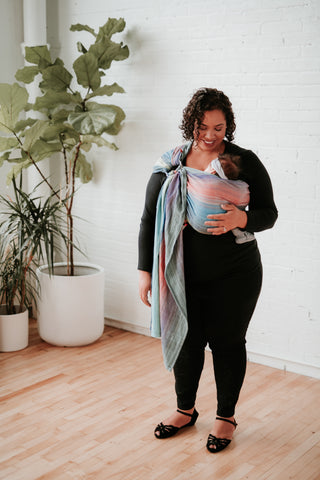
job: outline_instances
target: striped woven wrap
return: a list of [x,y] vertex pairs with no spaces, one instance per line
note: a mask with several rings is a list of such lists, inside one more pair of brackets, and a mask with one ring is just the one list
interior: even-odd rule
[[[208,214],[226,213],[220,206],[226,203],[231,203],[242,209],[249,203],[249,188],[245,182],[238,180],[228,180],[224,175],[218,160],[217,167],[220,176],[183,166],[182,161],[186,156],[193,143],[189,142],[164,154],[155,165],[154,172],[164,172],[167,176],[158,197],[155,228],[154,255],[152,277],[152,310],[151,335],[155,337],[161,337],[164,362],[167,369],[172,369],[178,356],[188,331],[186,300],[184,277],[183,250],[183,229],[186,221],[197,231],[204,234],[208,234],[207,227],[204,223]],[[252,234],[235,229],[233,232],[237,243],[241,243],[255,239]]]

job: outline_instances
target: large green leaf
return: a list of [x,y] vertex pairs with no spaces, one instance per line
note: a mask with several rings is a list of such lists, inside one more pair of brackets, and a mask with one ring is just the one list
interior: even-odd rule
[[13,129],[8,128],[5,123],[5,121],[2,114],[1,107],[0,108],[0,131],[7,133],[13,134]]
[[72,78],[72,76],[68,70],[64,67],[60,65],[52,65],[45,69],[42,73],[43,77],[43,81],[39,84],[40,88],[44,91],[49,90],[53,90],[57,92],[65,91],[70,85]]
[[45,141],[41,139],[38,139],[32,146],[31,151],[30,149],[30,154],[33,160],[36,162],[43,160],[43,159],[51,157],[53,154],[61,151],[61,144],[58,142],[52,142],[50,143]]
[[[67,124],[63,123],[58,123],[56,124],[51,124],[45,129],[41,135],[41,140],[48,142],[56,141],[60,138],[64,145],[67,141],[69,139],[73,139],[73,145],[79,142],[80,138],[79,132],[78,132],[73,128]],[[62,145],[60,142],[60,150],[62,149]]]
[[57,65],[64,66],[64,64],[63,60],[58,57],[57,57],[53,64],[51,65]]
[[8,152],[9,154],[9,158],[7,158],[8,163],[12,163],[19,164],[25,162],[28,158],[28,157],[27,153],[20,149],[18,150],[19,149],[15,150],[15,154],[19,156],[14,157],[12,154],[12,152]]
[[28,102],[25,107],[24,110],[27,112],[31,110],[33,110],[33,103],[30,103]]
[[88,52],[82,55],[73,63],[73,67],[76,74],[78,83],[84,87],[92,88],[90,90],[96,90],[100,86],[101,80],[99,73],[99,70],[97,58],[92,54]]
[[15,75],[15,78],[19,81],[27,84],[31,83],[34,79],[34,77],[38,74],[40,70],[37,66],[25,66],[17,71]]
[[6,159],[8,163],[15,164],[19,164],[23,162],[28,159],[28,157],[25,153],[20,150],[19,152],[16,150],[20,155],[21,152],[21,156],[14,157],[10,154],[13,152],[5,152],[9,154],[9,157]]
[[34,110],[41,111],[48,110],[52,110],[63,105],[81,103],[82,99],[80,94],[78,92],[74,94],[69,93],[65,91],[61,91],[47,90],[43,96],[37,97],[33,107]]
[[0,159],[0,168],[3,165],[4,161],[8,161],[9,157],[11,153],[10,151],[6,152],[5,152],[1,154]]
[[79,142],[74,138],[68,137],[63,140],[63,144],[64,148],[68,151],[72,151],[76,145],[78,145]]
[[124,29],[126,24],[124,19],[122,18],[117,19],[113,18],[109,18],[107,22],[104,26],[100,27],[99,32],[97,38],[97,42],[101,40],[104,36],[110,39],[113,34],[116,33],[122,32]]
[[41,70],[47,67],[52,64],[51,56],[47,46],[43,45],[44,46],[25,47],[25,58],[27,62],[38,65],[39,69]]
[[68,139],[73,139],[77,142],[75,143],[79,143],[80,139],[80,134],[71,126],[66,124],[65,126],[64,124],[64,128],[62,133],[63,143],[66,143]]
[[0,131],[7,133],[13,134],[13,130],[7,127],[6,128],[5,122],[2,115],[1,108],[0,109]]
[[82,143],[80,147],[81,147],[81,149],[87,153],[91,150],[92,146],[92,143],[88,142],[89,143]]
[[58,139],[61,132],[63,128],[62,127],[64,126],[51,124],[46,126],[46,128],[42,131],[40,136],[38,138],[46,142],[50,142]]
[[86,31],[96,36],[96,34],[94,30],[87,25],[79,24],[80,23],[71,25],[70,30],[73,31]]
[[14,137],[0,137],[0,151],[6,151],[6,150],[18,147],[19,143],[17,139]]
[[97,146],[102,147],[107,147],[113,150],[118,150],[118,147],[113,143],[109,142],[101,136],[87,135],[82,135],[81,137],[82,143],[81,148],[82,148],[87,151],[90,149],[86,149],[86,146],[89,145],[91,146],[92,143],[95,143]]
[[119,131],[121,122],[125,117],[124,112],[120,108],[113,105],[103,105],[92,102],[87,104],[87,111],[83,112],[75,112],[70,114],[68,118],[69,123],[81,134],[99,135],[105,132],[111,133],[115,130]]
[[44,133],[48,127],[48,121],[42,120],[37,120],[30,128],[26,130],[23,146],[24,151],[28,152],[32,147],[36,141],[40,139],[40,138]]
[[26,89],[16,83],[12,85],[6,84],[0,84],[0,130],[7,131],[13,131],[15,125],[18,120],[19,115],[21,111],[23,111],[28,102],[28,93]]
[[95,90],[85,98],[89,99],[96,96],[103,96],[105,95],[110,96],[114,94],[115,93],[123,93],[125,92],[123,88],[116,83],[111,84],[113,85],[106,85],[99,88]]
[[23,169],[28,168],[31,164],[32,166],[32,162],[28,159],[17,164],[10,170],[7,176],[7,182],[6,180],[7,185],[10,185],[13,179],[14,178],[15,178],[20,174]]
[[63,124],[65,121],[66,123],[71,110],[66,109],[62,109],[57,111],[52,114],[51,119],[54,124],[57,123]]
[[29,127],[33,125],[37,120],[38,119],[32,118],[31,117],[24,120],[21,120],[17,122],[14,128],[14,131],[17,133],[22,131],[27,127]]
[[115,115],[114,121],[113,122],[109,127],[104,130],[104,132],[110,135],[117,135],[120,131],[122,127],[121,123],[125,118],[126,116],[123,110],[119,107],[115,105],[106,105],[106,107],[110,107],[113,112]]
[[98,66],[103,69],[109,69],[113,60],[119,61],[126,59],[129,55],[129,49],[121,43],[116,43],[105,37],[99,42],[94,44],[89,48],[88,52],[93,54],[97,58],[98,62]]
[[80,152],[77,159],[75,173],[76,177],[80,178],[81,182],[83,183],[87,183],[92,179],[93,175],[92,167],[91,165],[86,159],[85,155]]

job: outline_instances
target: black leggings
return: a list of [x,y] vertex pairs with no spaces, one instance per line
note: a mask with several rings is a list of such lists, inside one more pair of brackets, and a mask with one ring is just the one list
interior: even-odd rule
[[[239,250],[237,254],[238,261],[232,258],[232,253],[223,259],[223,252],[215,262],[211,265],[203,249],[196,255],[192,244],[187,241],[185,245],[185,260],[187,305],[189,330],[184,344],[174,367],[175,384],[178,408],[185,410],[191,409],[195,404],[196,396],[199,382],[204,363],[204,350],[208,343],[212,352],[217,394],[217,415],[224,417],[229,417],[233,416],[246,371],[246,332],[260,293],[262,278],[262,270],[259,253],[256,244],[244,246],[236,245]],[[211,275],[205,274],[208,278],[199,275],[199,269],[203,260],[203,268]],[[240,264],[238,253],[242,252]]]

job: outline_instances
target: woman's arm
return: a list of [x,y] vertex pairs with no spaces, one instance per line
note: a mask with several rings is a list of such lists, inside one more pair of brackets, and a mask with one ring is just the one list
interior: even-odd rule
[[150,307],[151,307],[151,305],[150,300],[152,295],[151,284],[152,284],[151,273],[146,271],[139,270],[139,294],[141,299],[144,304]]
[[151,288],[152,281],[151,276],[153,260],[154,233],[155,225],[157,199],[162,185],[165,178],[164,174],[158,173],[152,175],[148,183],[146,191],[145,204],[140,225],[138,249],[139,259],[138,258],[139,281],[139,294],[141,299],[144,304],[150,307],[151,306],[150,301],[152,293]]
[[278,212],[273,197],[273,190],[270,178],[267,171],[262,163],[256,155],[251,151],[247,151],[242,157],[242,171],[239,177],[249,184],[250,196],[250,201],[248,209],[246,212],[247,216],[246,230],[252,232],[259,232],[267,229],[272,228],[278,216]]
[[140,227],[138,245],[138,269],[144,271],[152,273],[153,255],[154,235],[156,212],[157,199],[163,183],[166,177],[166,175],[162,173],[153,173],[147,185],[144,208],[141,220]]

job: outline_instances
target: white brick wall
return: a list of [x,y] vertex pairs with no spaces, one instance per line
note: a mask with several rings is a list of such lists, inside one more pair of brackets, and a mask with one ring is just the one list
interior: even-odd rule
[[320,135],[320,59],[319,55],[320,41],[319,2],[315,0],[203,0],[105,0],[58,0],[48,3],[48,43],[71,64],[76,54],[75,44],[80,35],[68,32],[70,24],[80,22],[97,28],[110,17],[124,17],[127,23],[126,32],[120,36],[131,47],[130,59],[112,65],[108,82],[116,81],[126,89],[126,94],[112,97],[112,101],[122,106],[127,114],[126,125],[116,141],[120,148],[118,152],[97,149],[92,154],[95,172],[95,181],[81,188],[77,201],[77,211],[80,216],[89,219],[90,224],[81,224],[89,259],[104,266],[106,270],[105,315],[134,329],[143,331],[149,328],[149,311],[140,303],[137,292],[137,237],[146,183],[155,160],[162,152],[182,141],[178,127],[183,109],[194,90],[202,86],[211,86],[224,90],[232,100],[237,120],[236,143],[255,151],[267,167],[273,182],[279,218],[275,228],[258,235],[265,271],[263,291],[248,334],[248,347],[250,359],[312,375],[319,375],[320,302],[319,297],[320,256],[319,249],[320,227],[319,201],[320,167],[319,157]]

